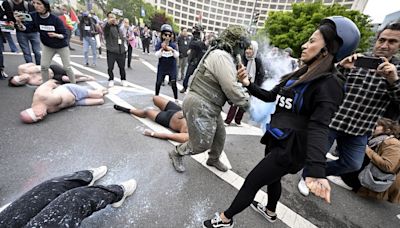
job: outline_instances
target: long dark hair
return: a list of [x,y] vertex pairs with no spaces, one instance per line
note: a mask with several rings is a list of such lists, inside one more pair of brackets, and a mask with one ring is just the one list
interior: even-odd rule
[[299,76],[299,80],[292,84],[291,87],[295,86],[299,84],[311,81],[321,76],[321,74],[329,72],[333,69],[335,61],[336,61],[334,56],[339,49],[341,45],[341,41],[338,37],[336,33],[336,29],[333,25],[329,24],[321,24],[318,29],[322,35],[324,39],[325,45],[315,57],[298,70],[282,77],[281,82],[287,81],[294,76]]
[[400,139],[400,126],[398,122],[387,118],[382,118],[377,121],[377,126],[382,126],[383,128],[383,133],[387,135],[393,135],[398,139]]

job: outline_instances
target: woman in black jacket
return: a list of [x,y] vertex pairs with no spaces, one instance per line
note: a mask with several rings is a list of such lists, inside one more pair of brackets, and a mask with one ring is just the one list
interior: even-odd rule
[[[238,78],[253,96],[267,102],[276,101],[276,110],[266,131],[260,142],[266,145],[265,151],[266,155],[254,169],[250,172],[231,205],[227,210],[221,213],[217,213],[214,219],[204,221],[203,226],[208,228],[217,227],[234,227],[233,216],[239,213],[250,205],[270,222],[277,220],[276,207],[281,194],[281,178],[287,174],[297,172],[306,164],[310,169],[309,176],[305,179],[312,192],[330,202],[330,187],[328,182],[325,178],[325,154],[327,150],[329,126],[330,120],[341,102],[343,95],[343,83],[337,74],[334,63],[342,57],[350,54],[358,46],[359,32],[353,21],[343,17],[332,17],[322,20],[318,28],[302,47],[301,59],[305,64],[302,68],[283,77],[280,83],[270,91],[263,90],[249,80],[245,67],[241,67],[238,71]],[[253,200],[256,194],[264,185],[268,185],[268,202],[266,206]]]

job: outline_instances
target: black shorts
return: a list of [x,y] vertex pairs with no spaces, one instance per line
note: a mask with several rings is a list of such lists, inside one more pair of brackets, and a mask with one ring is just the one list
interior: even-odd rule
[[159,113],[156,117],[155,122],[167,128],[170,128],[169,122],[174,114],[182,110],[180,106],[179,106],[173,102],[169,101],[166,106],[164,110]]
[[54,74],[53,79],[57,80],[58,82],[62,84],[67,83],[62,80],[62,77],[65,75],[67,75],[66,71],[59,65],[55,64],[52,64],[51,63],[50,68],[53,72]]

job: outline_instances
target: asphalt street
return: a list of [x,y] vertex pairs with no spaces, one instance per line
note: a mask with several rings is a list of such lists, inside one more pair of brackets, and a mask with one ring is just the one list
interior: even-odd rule
[[[97,184],[115,184],[134,177],[138,183],[137,191],[126,200],[122,207],[116,209],[109,206],[83,221],[82,227],[200,227],[203,220],[213,217],[214,213],[227,209],[236,194],[241,182],[255,165],[264,157],[264,147],[260,143],[259,129],[247,124],[242,127],[230,126],[227,130],[227,137],[224,151],[232,167],[228,177],[198,162],[204,158],[187,157],[183,160],[187,171],[181,174],[176,172],[172,166],[167,154],[174,146],[171,142],[144,136],[142,133],[145,128],[163,129],[155,124],[112,109],[115,102],[139,108],[152,106],[156,76],[157,58],[153,55],[142,54],[138,49],[134,50],[133,69],[127,69],[127,79],[130,83],[129,87],[120,87],[118,81],[107,97],[104,105],[89,107],[74,107],[49,115],[42,122],[28,125],[21,122],[18,117],[20,111],[29,107],[35,87],[27,86],[15,88],[7,86],[7,80],[0,81],[1,132],[0,139],[0,207],[11,202],[42,181],[79,170],[106,164],[110,170]],[[400,227],[400,220],[397,216],[400,212],[399,205],[363,198],[332,184],[332,203],[328,204],[314,196],[303,197],[297,190],[297,185],[300,175],[286,175],[282,180],[282,195],[278,212],[279,220],[275,223],[271,224],[249,207],[235,217],[236,227],[315,227]],[[71,51],[71,60],[74,68],[96,78],[95,82],[80,84],[89,87],[107,87],[107,68],[105,53],[98,59],[96,67],[84,67],[82,45],[72,44],[76,51]],[[23,55],[6,52],[5,57],[5,70],[9,76],[16,74],[18,65],[24,63]],[[172,100],[173,96],[171,87],[167,85],[161,88],[161,93]],[[118,66],[114,67],[115,78],[119,78]],[[184,95],[179,92],[179,100],[183,101]],[[246,113],[244,123],[249,119]],[[228,110],[229,106],[225,105],[224,110]],[[233,176],[237,179],[229,181]]]

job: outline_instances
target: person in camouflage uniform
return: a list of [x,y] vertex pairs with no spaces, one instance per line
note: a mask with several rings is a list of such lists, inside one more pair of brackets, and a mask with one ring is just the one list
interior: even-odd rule
[[189,141],[178,146],[168,154],[176,171],[184,173],[183,156],[197,154],[209,150],[209,158],[206,165],[213,166],[221,171],[227,171],[228,169],[219,159],[223,149],[226,135],[225,129],[221,115],[222,108],[227,100],[245,109],[249,106],[249,96],[237,81],[237,72],[236,65],[240,63],[236,60],[236,56],[241,54],[250,44],[246,30],[240,26],[235,25],[227,28],[205,54],[194,73],[194,77],[182,106],[184,114],[188,124]]

